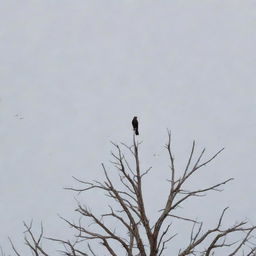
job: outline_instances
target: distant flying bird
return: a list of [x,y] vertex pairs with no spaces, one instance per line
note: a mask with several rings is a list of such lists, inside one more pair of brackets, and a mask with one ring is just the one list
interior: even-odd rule
[[16,114],[15,117],[21,120],[25,118],[19,114]]
[[134,131],[136,135],[139,135],[138,127],[138,123],[137,116],[134,116],[133,121],[132,119],[132,124]]

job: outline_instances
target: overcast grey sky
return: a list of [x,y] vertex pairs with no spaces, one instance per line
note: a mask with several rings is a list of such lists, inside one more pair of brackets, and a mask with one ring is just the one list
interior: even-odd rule
[[[256,37],[256,0],[191,0],[187,1],[117,0],[60,0],[9,0],[0,2],[0,54],[0,166],[1,170],[0,189],[0,244],[7,248],[7,236],[12,236],[18,246],[22,248],[22,221],[35,220],[35,227],[43,220],[47,234],[62,234],[66,229],[58,218],[57,213],[67,216],[73,216],[74,201],[73,196],[62,188],[73,183],[71,175],[90,180],[101,176],[100,165],[103,160],[110,168],[110,140],[117,142],[123,141],[129,143],[132,135],[130,120],[136,114],[140,122],[140,138],[143,142],[141,157],[145,166],[153,165],[153,175],[147,179],[148,187],[154,187],[154,195],[150,188],[147,195],[163,198],[163,184],[168,176],[168,165],[163,147],[166,140],[166,128],[172,129],[175,154],[181,167],[193,139],[197,140],[199,148],[207,147],[209,154],[224,146],[226,151],[195,182],[199,184],[210,184],[232,176],[236,180],[228,185],[222,194],[211,194],[208,200],[194,202],[193,214],[199,216],[201,210],[212,224],[223,207],[230,205],[230,219],[237,220],[246,217],[256,224],[255,185],[255,161],[256,127],[255,112],[256,94],[255,79],[256,57],[255,53]],[[94,205],[94,199],[87,198],[87,204]],[[156,207],[154,203],[148,201],[151,210]]]

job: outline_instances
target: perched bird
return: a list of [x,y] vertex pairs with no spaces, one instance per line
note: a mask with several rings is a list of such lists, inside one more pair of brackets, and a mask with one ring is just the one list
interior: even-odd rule
[[139,135],[138,127],[138,123],[137,116],[134,116],[133,121],[132,119],[132,124],[134,131],[136,135]]

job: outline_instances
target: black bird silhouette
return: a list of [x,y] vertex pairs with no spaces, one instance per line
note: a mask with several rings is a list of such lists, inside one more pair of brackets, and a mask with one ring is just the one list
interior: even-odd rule
[[138,127],[138,123],[137,116],[134,116],[133,121],[132,119],[132,124],[134,131],[136,135],[139,135]]

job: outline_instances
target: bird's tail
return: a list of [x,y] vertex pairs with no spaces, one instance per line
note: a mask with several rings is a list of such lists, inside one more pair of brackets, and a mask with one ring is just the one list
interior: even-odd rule
[[135,129],[135,134],[138,135],[139,135],[139,133],[138,129]]

